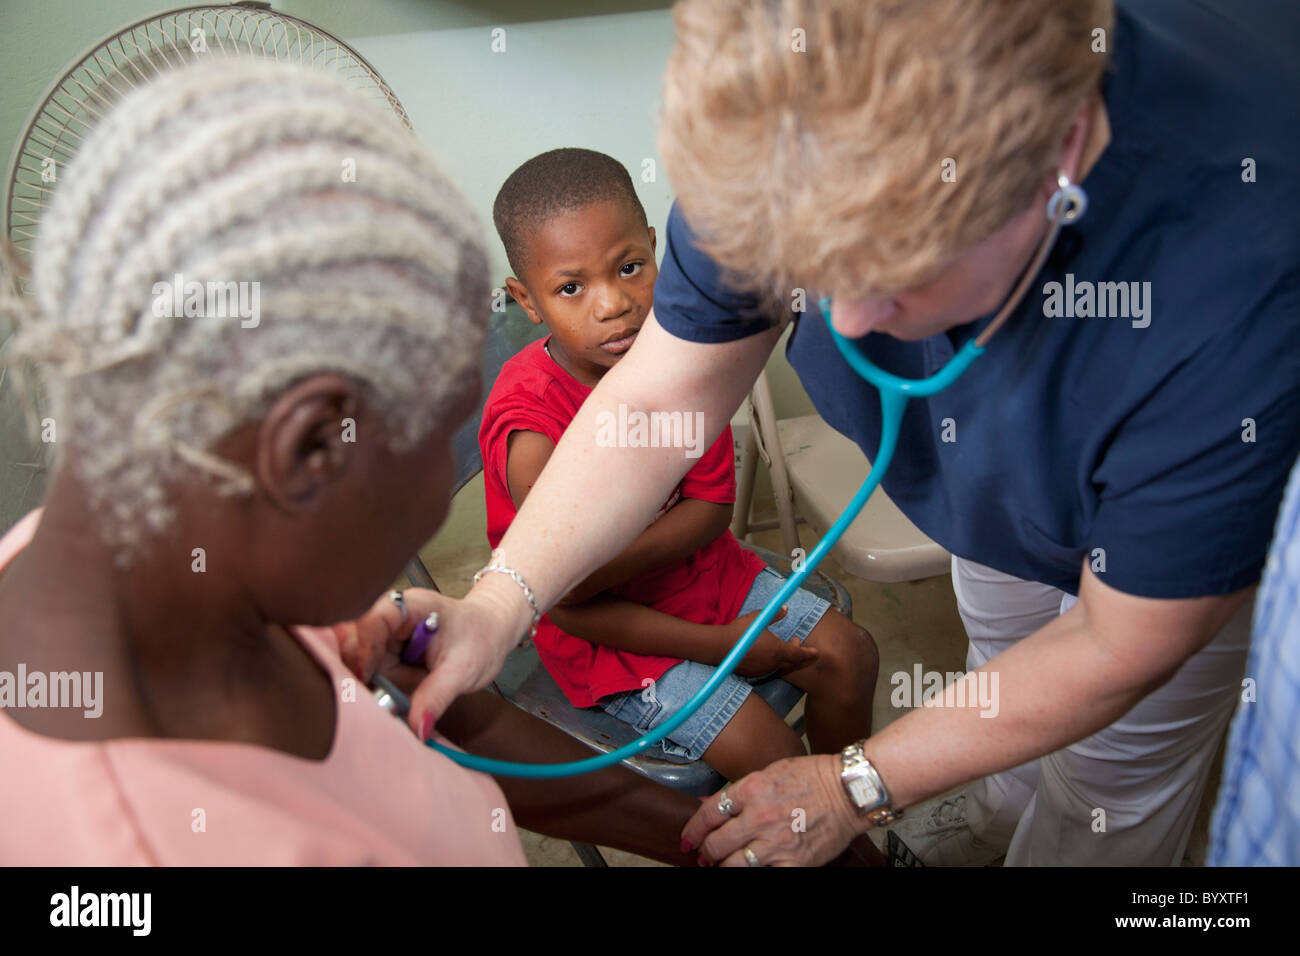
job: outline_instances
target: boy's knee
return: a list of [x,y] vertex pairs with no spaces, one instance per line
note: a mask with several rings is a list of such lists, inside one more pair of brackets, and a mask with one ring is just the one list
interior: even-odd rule
[[830,609],[809,635],[809,645],[819,650],[818,666],[829,674],[860,684],[864,682],[874,685],[879,665],[878,649],[872,637],[867,631],[839,612]]

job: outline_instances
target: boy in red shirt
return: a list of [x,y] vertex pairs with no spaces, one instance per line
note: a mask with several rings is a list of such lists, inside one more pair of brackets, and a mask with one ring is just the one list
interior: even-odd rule
[[[546,325],[551,336],[528,346],[505,364],[485,404],[479,437],[484,464],[489,542],[495,549],[563,433],[598,380],[629,349],[652,307],[655,237],[627,172],[615,159],[589,150],[560,149],[530,159],[507,179],[494,203],[494,220],[515,274],[505,285],[533,322]],[[535,640],[540,657],[572,705],[598,706],[644,733],[668,719],[702,685],[784,579],[741,546],[728,530],[736,491],[730,427],[706,451],[689,412],[663,426],[652,421],[653,435],[698,460],[650,525],[627,550],[585,580],[540,622]],[[804,715],[813,751],[831,753],[869,735],[878,656],[870,636],[813,594],[801,589],[704,706],[661,743],[665,752],[705,761],[731,781],[805,749],[796,734],[751,688],[748,678],[778,674],[808,693]],[[634,416],[609,426],[608,440],[651,441]]]

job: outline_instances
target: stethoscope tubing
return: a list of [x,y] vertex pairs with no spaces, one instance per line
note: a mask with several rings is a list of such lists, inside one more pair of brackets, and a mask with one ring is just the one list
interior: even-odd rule
[[671,718],[634,741],[609,752],[581,760],[551,764],[529,764],[503,761],[465,753],[431,740],[428,745],[463,766],[494,775],[535,779],[554,779],[583,774],[610,767],[639,754],[660,742],[696,712],[737,666],[773,618],[817,568],[861,512],[887,472],[897,444],[903,414],[909,397],[934,394],[951,384],[983,350],[970,342],[941,370],[925,380],[910,380],[891,375],[869,363],[852,342],[832,330],[837,346],[856,369],[858,358],[878,375],[882,413],[882,435],[877,455],[869,474],[841,515],[808,555],[800,568],[789,576],[707,680]]
[[881,438],[872,469],[842,514],[757,616],[707,680],[678,711],[658,727],[631,742],[606,753],[579,760],[552,764],[532,764],[503,761],[465,753],[429,739],[426,744],[462,766],[496,776],[535,779],[556,779],[588,773],[611,767],[642,753],[665,738],[692,716],[734,670],[773,618],[816,569],[861,512],[887,472],[897,446],[903,415],[910,398],[929,397],[951,386],[984,351],[989,338],[1020,303],[1047,256],[1063,224],[1077,219],[1086,209],[1086,194],[1063,173],[1058,173],[1058,190],[1048,202],[1047,211],[1051,225],[1035,256],[1004,305],[982,334],[966,343],[943,368],[924,379],[907,379],[885,371],[871,363],[852,341],[838,333],[831,322],[829,300],[823,299],[819,304],[838,351],[856,372],[879,390],[882,417]]

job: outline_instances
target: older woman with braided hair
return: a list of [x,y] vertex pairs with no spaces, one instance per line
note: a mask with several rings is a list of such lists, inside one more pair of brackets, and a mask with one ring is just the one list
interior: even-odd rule
[[[409,591],[406,608],[380,595],[445,516],[453,474],[450,437],[474,404],[487,303],[486,260],[473,214],[414,136],[331,78],[263,62],[186,67],[125,98],[97,127],[63,177],[35,247],[29,299],[6,278],[5,312],[19,324],[9,359],[30,360],[47,397],[57,457],[45,503],[0,540],[0,673],[30,678],[0,713],[0,862],[69,864],[524,863],[512,815],[497,784],[430,751],[374,702],[339,658],[362,634],[401,645],[428,597]],[[671,859],[694,800],[656,792],[618,772],[580,786],[642,831],[612,842]],[[571,758],[555,732],[492,697],[470,695],[444,728],[458,741],[492,751],[506,739]],[[512,792],[521,813],[549,819],[555,834],[588,839],[592,816],[557,808],[553,790]],[[97,702],[73,709],[32,690],[31,676],[80,674]],[[247,290],[240,315],[193,290]]]

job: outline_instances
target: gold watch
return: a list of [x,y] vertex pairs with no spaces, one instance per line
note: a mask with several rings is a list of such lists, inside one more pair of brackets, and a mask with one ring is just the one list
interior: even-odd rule
[[865,816],[875,826],[888,825],[903,815],[901,810],[896,811],[890,807],[891,799],[880,775],[865,756],[861,741],[847,746],[841,753],[842,764],[841,781],[849,800],[860,815]]

